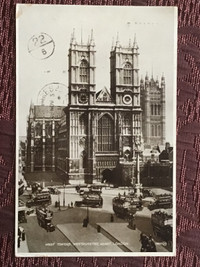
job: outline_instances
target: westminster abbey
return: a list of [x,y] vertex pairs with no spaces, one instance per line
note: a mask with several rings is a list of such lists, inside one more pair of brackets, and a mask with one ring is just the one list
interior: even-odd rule
[[105,86],[102,90],[96,89],[95,74],[97,72],[95,56],[96,52],[95,43],[92,32],[90,39],[87,44],[77,42],[73,33],[71,40],[68,57],[68,105],[65,107],[55,106],[31,105],[28,121],[27,144],[27,171],[31,172],[38,171],[55,171],[65,176],[67,180],[73,180],[78,179],[90,183],[97,178],[101,179],[104,173],[108,174],[114,171],[120,173],[121,179],[126,180],[134,176],[134,170],[136,153],[139,153],[142,161],[142,153],[146,147],[151,147],[165,144],[165,79],[162,75],[161,81],[147,76],[143,79],[139,79],[139,67],[138,63],[139,49],[136,40],[131,44],[125,46],[117,40],[116,44],[111,48],[110,55],[110,86],[109,91]]

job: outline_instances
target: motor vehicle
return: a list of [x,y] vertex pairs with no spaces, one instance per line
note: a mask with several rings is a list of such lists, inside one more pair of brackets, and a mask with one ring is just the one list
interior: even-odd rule
[[48,187],[48,189],[50,193],[50,194],[57,195],[61,193],[57,188],[52,187]]
[[143,208],[142,204],[142,200],[136,196],[134,192],[130,192],[127,194],[123,194],[125,195],[118,194],[118,196],[114,197],[112,202],[113,206],[113,210],[118,217],[127,218],[133,217],[133,216],[137,211],[142,209]]
[[89,192],[99,194],[103,193],[102,192],[102,187],[97,185],[93,185],[89,187]]
[[154,235],[159,237],[163,240],[167,242],[167,244],[171,246],[172,244],[172,232],[173,218],[171,210],[162,210],[164,209],[156,211],[151,215],[151,221],[153,229]]
[[26,212],[27,215],[33,214],[35,211],[33,208],[29,208]]
[[48,209],[44,207],[41,206],[36,208],[36,212],[38,223],[41,227],[45,228],[47,231],[51,232],[55,230],[55,226],[51,223],[53,215],[53,212]]
[[51,203],[51,196],[49,192],[39,192],[41,193],[36,192],[36,193],[31,195],[31,199],[26,202],[26,206],[29,208],[31,208],[33,206],[41,205],[46,204],[50,205]]
[[93,193],[89,193],[84,195],[82,200],[80,201],[75,201],[75,206],[78,207],[82,206],[97,207],[102,207],[103,203],[103,198],[98,194]]
[[158,209],[163,209],[172,208],[172,195],[170,194],[160,194],[155,197],[155,202],[150,204],[149,204],[148,208],[151,210]]
[[153,192],[149,189],[147,189],[143,188],[142,190],[143,198],[152,197],[153,197]]
[[26,208],[25,203],[21,200],[19,200],[18,205],[18,222],[21,223],[25,223],[27,222],[26,215]]

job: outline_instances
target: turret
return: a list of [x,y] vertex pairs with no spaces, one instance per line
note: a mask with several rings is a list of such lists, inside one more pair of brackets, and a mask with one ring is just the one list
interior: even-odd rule
[[32,101],[31,102],[29,112],[29,117],[30,119],[34,119],[34,105]]
[[157,75],[156,82],[156,86],[159,87],[159,82],[158,77]]
[[115,44],[116,48],[120,48],[119,35],[119,33],[117,33],[116,46]]
[[93,28],[91,31],[90,45],[91,46],[95,46],[95,44],[93,34]]
[[136,40],[136,33],[134,36],[133,49],[137,50],[135,51],[137,52],[139,48]]
[[165,86],[165,79],[164,74],[162,74],[161,81],[161,87],[164,88]]
[[70,42],[70,46],[75,45],[77,44],[75,36],[75,29],[73,29],[73,33],[72,33]]
[[149,80],[148,73],[146,73],[145,80],[145,85],[149,85]]

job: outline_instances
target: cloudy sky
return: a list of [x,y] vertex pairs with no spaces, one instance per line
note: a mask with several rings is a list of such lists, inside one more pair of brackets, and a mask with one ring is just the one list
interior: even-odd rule
[[[140,76],[144,77],[147,72],[160,80],[163,72],[166,79],[166,140],[173,143],[173,138],[172,133],[175,128],[175,124],[173,119],[175,112],[175,104],[176,90],[175,86],[176,76],[176,10],[171,7],[137,7],[79,6],[39,5],[18,5],[16,17],[17,17],[17,96],[18,106],[17,110],[19,135],[21,136],[26,134],[26,121],[31,100],[37,105],[38,94],[45,85],[56,82],[66,85],[66,96],[68,88],[68,51],[72,32],[74,27],[77,41],[81,41],[81,34],[83,42],[87,42],[88,38],[93,28],[96,50],[96,87],[97,91],[101,90],[105,85],[109,90],[110,84],[110,67],[109,58],[113,37],[115,42],[118,33],[121,46],[128,45],[130,38],[133,43],[135,33],[139,49],[139,60]],[[37,52],[30,53],[30,37],[39,35],[41,33],[46,33],[54,41],[55,49],[52,55],[45,59],[41,59],[33,54]]]

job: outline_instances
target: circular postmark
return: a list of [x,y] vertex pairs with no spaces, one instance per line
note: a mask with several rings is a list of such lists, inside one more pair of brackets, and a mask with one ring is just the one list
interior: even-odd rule
[[66,106],[67,104],[67,88],[64,84],[56,82],[54,82],[44,86],[39,92],[38,95],[37,103],[40,105],[49,106]]
[[42,60],[47,58],[51,56],[54,52],[55,48],[55,44],[52,38],[48,34],[44,33],[40,33],[35,35],[34,35],[29,39],[28,44],[28,52],[35,58]]

